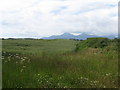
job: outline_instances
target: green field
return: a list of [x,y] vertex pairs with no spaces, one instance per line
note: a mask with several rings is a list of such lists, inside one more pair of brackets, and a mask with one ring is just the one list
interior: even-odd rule
[[[85,44],[89,42],[87,40],[83,41],[67,40],[58,39],[54,40],[3,40],[3,49],[2,53],[3,53],[2,59],[3,65],[3,88],[117,88],[118,86],[118,52],[116,49],[117,45],[113,42],[111,43],[107,46],[105,48],[97,47],[99,43],[95,44],[94,43],[96,42],[92,42],[92,46]],[[105,47],[106,43],[102,45]]]

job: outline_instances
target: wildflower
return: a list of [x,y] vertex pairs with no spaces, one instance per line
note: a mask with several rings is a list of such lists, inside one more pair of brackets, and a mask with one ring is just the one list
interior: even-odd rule
[[38,83],[40,81],[38,78]]
[[62,77],[59,78],[62,79]]
[[92,83],[94,81],[89,81]]
[[85,80],[90,80],[87,78],[85,78]]
[[40,76],[40,74],[37,75]]
[[19,56],[15,56],[18,58],[19,58]]
[[9,62],[7,60],[4,62]]
[[67,88],[67,86],[64,86],[64,88]]
[[93,86],[92,82],[90,85]]
[[22,61],[26,61],[24,60],[26,59],[22,58],[21,57]]
[[23,72],[23,69],[21,69],[20,72]]
[[94,81],[94,83],[97,83],[99,81]]
[[4,57],[1,58],[4,59]]
[[106,86],[103,86],[103,88],[106,88]]
[[109,73],[107,74],[105,75],[108,76],[111,74]]
[[60,84],[61,83],[58,83],[58,87]]
[[22,58],[21,63],[22,63],[26,60]]
[[23,66],[24,69],[26,66]]
[[10,59],[12,57],[10,56],[7,58]]
[[28,57],[23,57],[26,58]]
[[20,54],[16,54],[16,56],[18,55]]

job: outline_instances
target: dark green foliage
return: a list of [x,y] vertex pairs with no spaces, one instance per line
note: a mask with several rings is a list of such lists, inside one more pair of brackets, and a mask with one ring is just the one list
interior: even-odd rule
[[113,47],[109,49],[113,49],[113,48],[117,50],[117,47],[119,39],[115,38],[116,39],[111,40],[107,38],[89,38],[86,40],[84,40],[77,44],[76,45],[75,51],[77,51],[87,48],[102,48],[114,46]]
[[97,48],[104,48],[106,45],[107,47],[109,43],[109,39],[105,38],[88,38],[87,41],[88,39],[87,45],[88,47]]

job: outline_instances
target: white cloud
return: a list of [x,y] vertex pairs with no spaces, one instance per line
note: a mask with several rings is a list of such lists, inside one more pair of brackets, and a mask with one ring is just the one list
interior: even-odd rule
[[66,32],[74,33],[75,32],[85,32],[97,34],[99,35],[104,34],[117,34],[118,30],[117,27],[118,15],[117,17],[118,12],[118,8],[117,6],[118,0],[0,0],[0,33],[1,33],[0,37],[40,37],[47,36],[55,34],[58,34]]

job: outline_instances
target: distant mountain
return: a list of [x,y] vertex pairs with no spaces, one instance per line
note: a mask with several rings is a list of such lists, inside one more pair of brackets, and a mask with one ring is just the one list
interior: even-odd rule
[[76,36],[72,34],[68,33],[65,33],[61,35],[55,35],[48,37],[44,37],[41,39],[67,39],[76,38]]
[[88,38],[94,37],[98,37],[100,36],[86,34],[84,33],[83,33],[79,35],[78,34],[77,39],[83,39],[84,40]]
[[106,35],[103,36],[91,35],[84,33],[83,33],[79,35],[74,35],[69,33],[65,33],[61,35],[55,35],[48,37],[44,37],[40,39],[75,39],[84,40],[88,38],[95,37],[104,37],[112,39],[117,37],[114,36],[116,35],[108,35],[104,36]]

